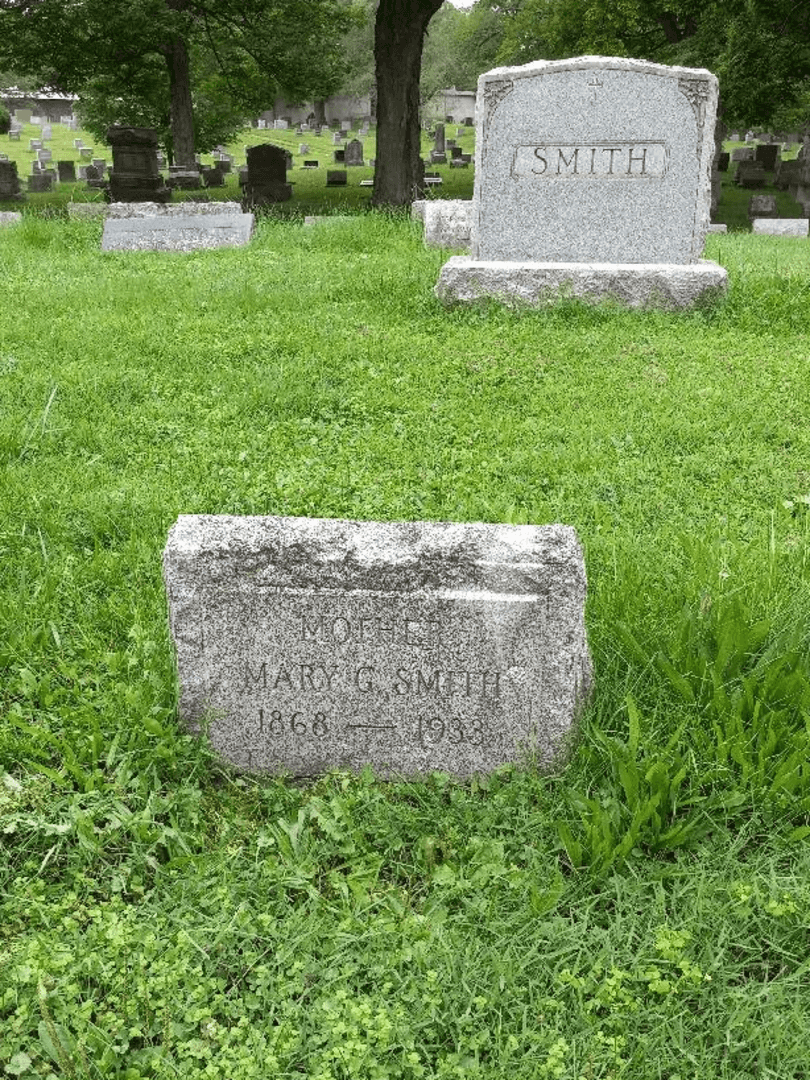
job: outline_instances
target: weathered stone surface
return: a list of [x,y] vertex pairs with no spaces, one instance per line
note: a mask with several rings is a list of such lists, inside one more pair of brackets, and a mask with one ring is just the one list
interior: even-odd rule
[[777,213],[776,197],[772,195],[755,195],[749,200],[748,215],[750,219],[770,217],[775,218]]
[[565,296],[577,297],[592,302],[611,298],[628,306],[673,309],[690,307],[703,298],[710,299],[722,294],[727,289],[727,272],[715,262],[704,260],[689,264],[633,263],[629,264],[603,263],[586,264],[570,263],[482,261],[463,256],[453,256],[444,266],[434,293],[445,303],[466,302],[492,297],[506,303],[515,302],[537,305],[553,302]]
[[112,202],[107,208],[108,217],[117,219],[151,217],[173,217],[193,215],[242,215],[241,204],[234,202],[221,202],[217,201],[207,202],[185,201],[172,204],[142,202],[138,203]]
[[807,218],[755,218],[752,222],[752,233],[778,236],[799,237],[804,238],[808,237],[808,230],[810,223]]
[[73,219],[82,220],[104,216],[108,210],[107,204],[98,202],[94,203],[77,203],[71,202],[67,204],[68,216]]
[[724,234],[728,231],[726,223],[713,223],[708,226],[707,232],[711,234]]
[[129,251],[140,250],[189,252],[194,250],[245,245],[250,241],[254,223],[253,214],[187,214],[118,218],[108,216],[105,221],[101,247],[105,251],[125,250]]
[[472,202],[468,200],[425,200],[423,214],[425,229],[424,239],[426,246],[456,249],[461,248],[469,248],[470,244],[472,217]]
[[745,161],[753,161],[755,157],[755,148],[751,147],[739,147],[731,152],[730,159],[732,163],[737,163]]
[[22,215],[20,212],[8,211],[0,211],[0,226],[6,226],[22,223]]
[[369,763],[382,775],[421,775],[437,769],[462,777],[520,760],[528,751],[545,765],[562,757],[592,678],[583,614],[586,584],[582,554],[573,528],[483,524],[385,523],[289,518],[181,516],[170,532],[164,555],[164,573],[179,671],[181,716],[195,729],[207,720],[212,744],[224,758],[245,769],[311,775],[336,767],[358,769]]
[[700,258],[709,219],[710,185],[718,86],[716,77],[707,70],[665,66],[640,60],[605,57],[580,57],[572,60],[538,61],[522,66],[493,69],[479,77],[472,255],[481,260],[571,262],[688,263]]

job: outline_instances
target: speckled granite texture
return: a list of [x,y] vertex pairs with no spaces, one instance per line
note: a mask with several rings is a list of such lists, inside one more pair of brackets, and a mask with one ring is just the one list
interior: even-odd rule
[[242,210],[240,202],[202,202],[186,201],[175,203],[139,202],[114,201],[105,205],[108,218],[121,219],[152,217],[172,217],[194,215],[242,215]]
[[471,254],[481,260],[570,262],[691,263],[701,258],[708,223],[718,81],[708,70],[666,66],[639,60],[591,56],[495,69],[480,76],[477,93],[476,170]]
[[426,246],[459,249],[470,248],[472,213],[473,203],[469,200],[425,200],[424,204],[423,217],[425,229],[424,238]]
[[444,303],[471,302],[487,297],[493,297],[505,303],[525,303],[536,305],[553,302],[564,296],[578,297],[592,303],[611,298],[629,307],[646,307],[668,309],[689,308],[701,298],[723,293],[727,286],[727,271],[708,259],[690,265],[636,264],[511,263],[491,261],[476,261],[464,256],[454,256],[444,265],[435,293]]
[[140,250],[189,252],[194,250],[246,245],[251,238],[254,222],[253,214],[201,214],[133,216],[124,218],[106,217],[101,246],[102,251],[125,250],[129,251]]
[[807,238],[810,224],[807,218],[793,218],[789,219],[779,218],[754,218],[752,222],[752,232],[767,235]]
[[379,775],[422,775],[438,769],[462,778],[522,759],[527,752],[544,765],[562,759],[593,676],[584,623],[586,580],[582,553],[574,530],[566,526],[516,526],[496,524],[391,523],[273,517],[181,516],[170,531],[164,555],[164,572],[180,682],[180,713],[193,730],[207,722],[212,744],[225,759],[246,770],[315,775],[336,767],[357,770],[370,763]]

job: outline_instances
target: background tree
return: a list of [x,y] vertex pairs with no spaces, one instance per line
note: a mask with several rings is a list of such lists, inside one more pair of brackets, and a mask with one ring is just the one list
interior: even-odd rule
[[377,154],[372,203],[376,206],[408,206],[424,184],[424,169],[420,150],[421,138],[420,115],[420,80],[423,45],[428,24],[444,0],[379,0],[375,22],[375,72],[377,92]]
[[88,114],[99,113],[101,91],[119,99],[118,112],[140,100],[147,102],[146,114],[154,113],[159,101],[167,100],[173,153],[178,164],[193,165],[195,146],[195,97],[197,93],[200,133],[204,131],[202,100],[213,100],[204,88],[227,87],[233,116],[255,113],[271,106],[279,92],[293,100],[302,100],[314,92],[324,96],[337,87],[342,73],[338,56],[339,39],[354,18],[352,7],[344,0],[308,0],[304,13],[299,0],[0,0],[0,64],[34,77],[40,84],[80,93],[88,87]]

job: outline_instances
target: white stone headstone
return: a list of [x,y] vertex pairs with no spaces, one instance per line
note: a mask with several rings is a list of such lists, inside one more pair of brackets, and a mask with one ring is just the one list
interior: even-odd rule
[[439,769],[460,777],[489,771],[532,753],[544,765],[563,757],[592,679],[584,620],[585,568],[577,536],[572,527],[421,522],[395,523],[268,517],[182,516],[170,531],[164,555],[164,574],[179,671],[181,717],[195,729],[207,718],[212,745],[229,761],[248,770],[313,775],[335,767],[357,769],[369,764],[385,775],[423,775]]
[[754,218],[752,222],[752,232],[765,235],[796,237],[804,238],[808,237],[810,222],[805,218],[793,218],[789,219],[779,218]]

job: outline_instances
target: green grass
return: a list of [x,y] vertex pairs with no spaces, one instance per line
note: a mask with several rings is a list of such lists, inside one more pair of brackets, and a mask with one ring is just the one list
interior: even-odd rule
[[[548,311],[440,307],[431,293],[445,253],[424,249],[417,225],[379,214],[321,229],[267,216],[249,248],[181,255],[99,252],[100,224],[28,217],[0,234],[0,815],[0,1070],[25,1077],[489,1078],[804,1079],[810,1009],[810,690],[808,680],[810,429],[807,391],[810,249],[800,242],[745,235],[710,236],[707,253],[729,269],[730,296],[714,309],[677,315],[565,304]],[[585,547],[596,688],[569,765],[546,777],[523,767],[459,785],[438,774],[419,784],[333,774],[311,785],[235,776],[180,728],[159,557],[178,513],[292,514],[363,518],[572,523]]]

